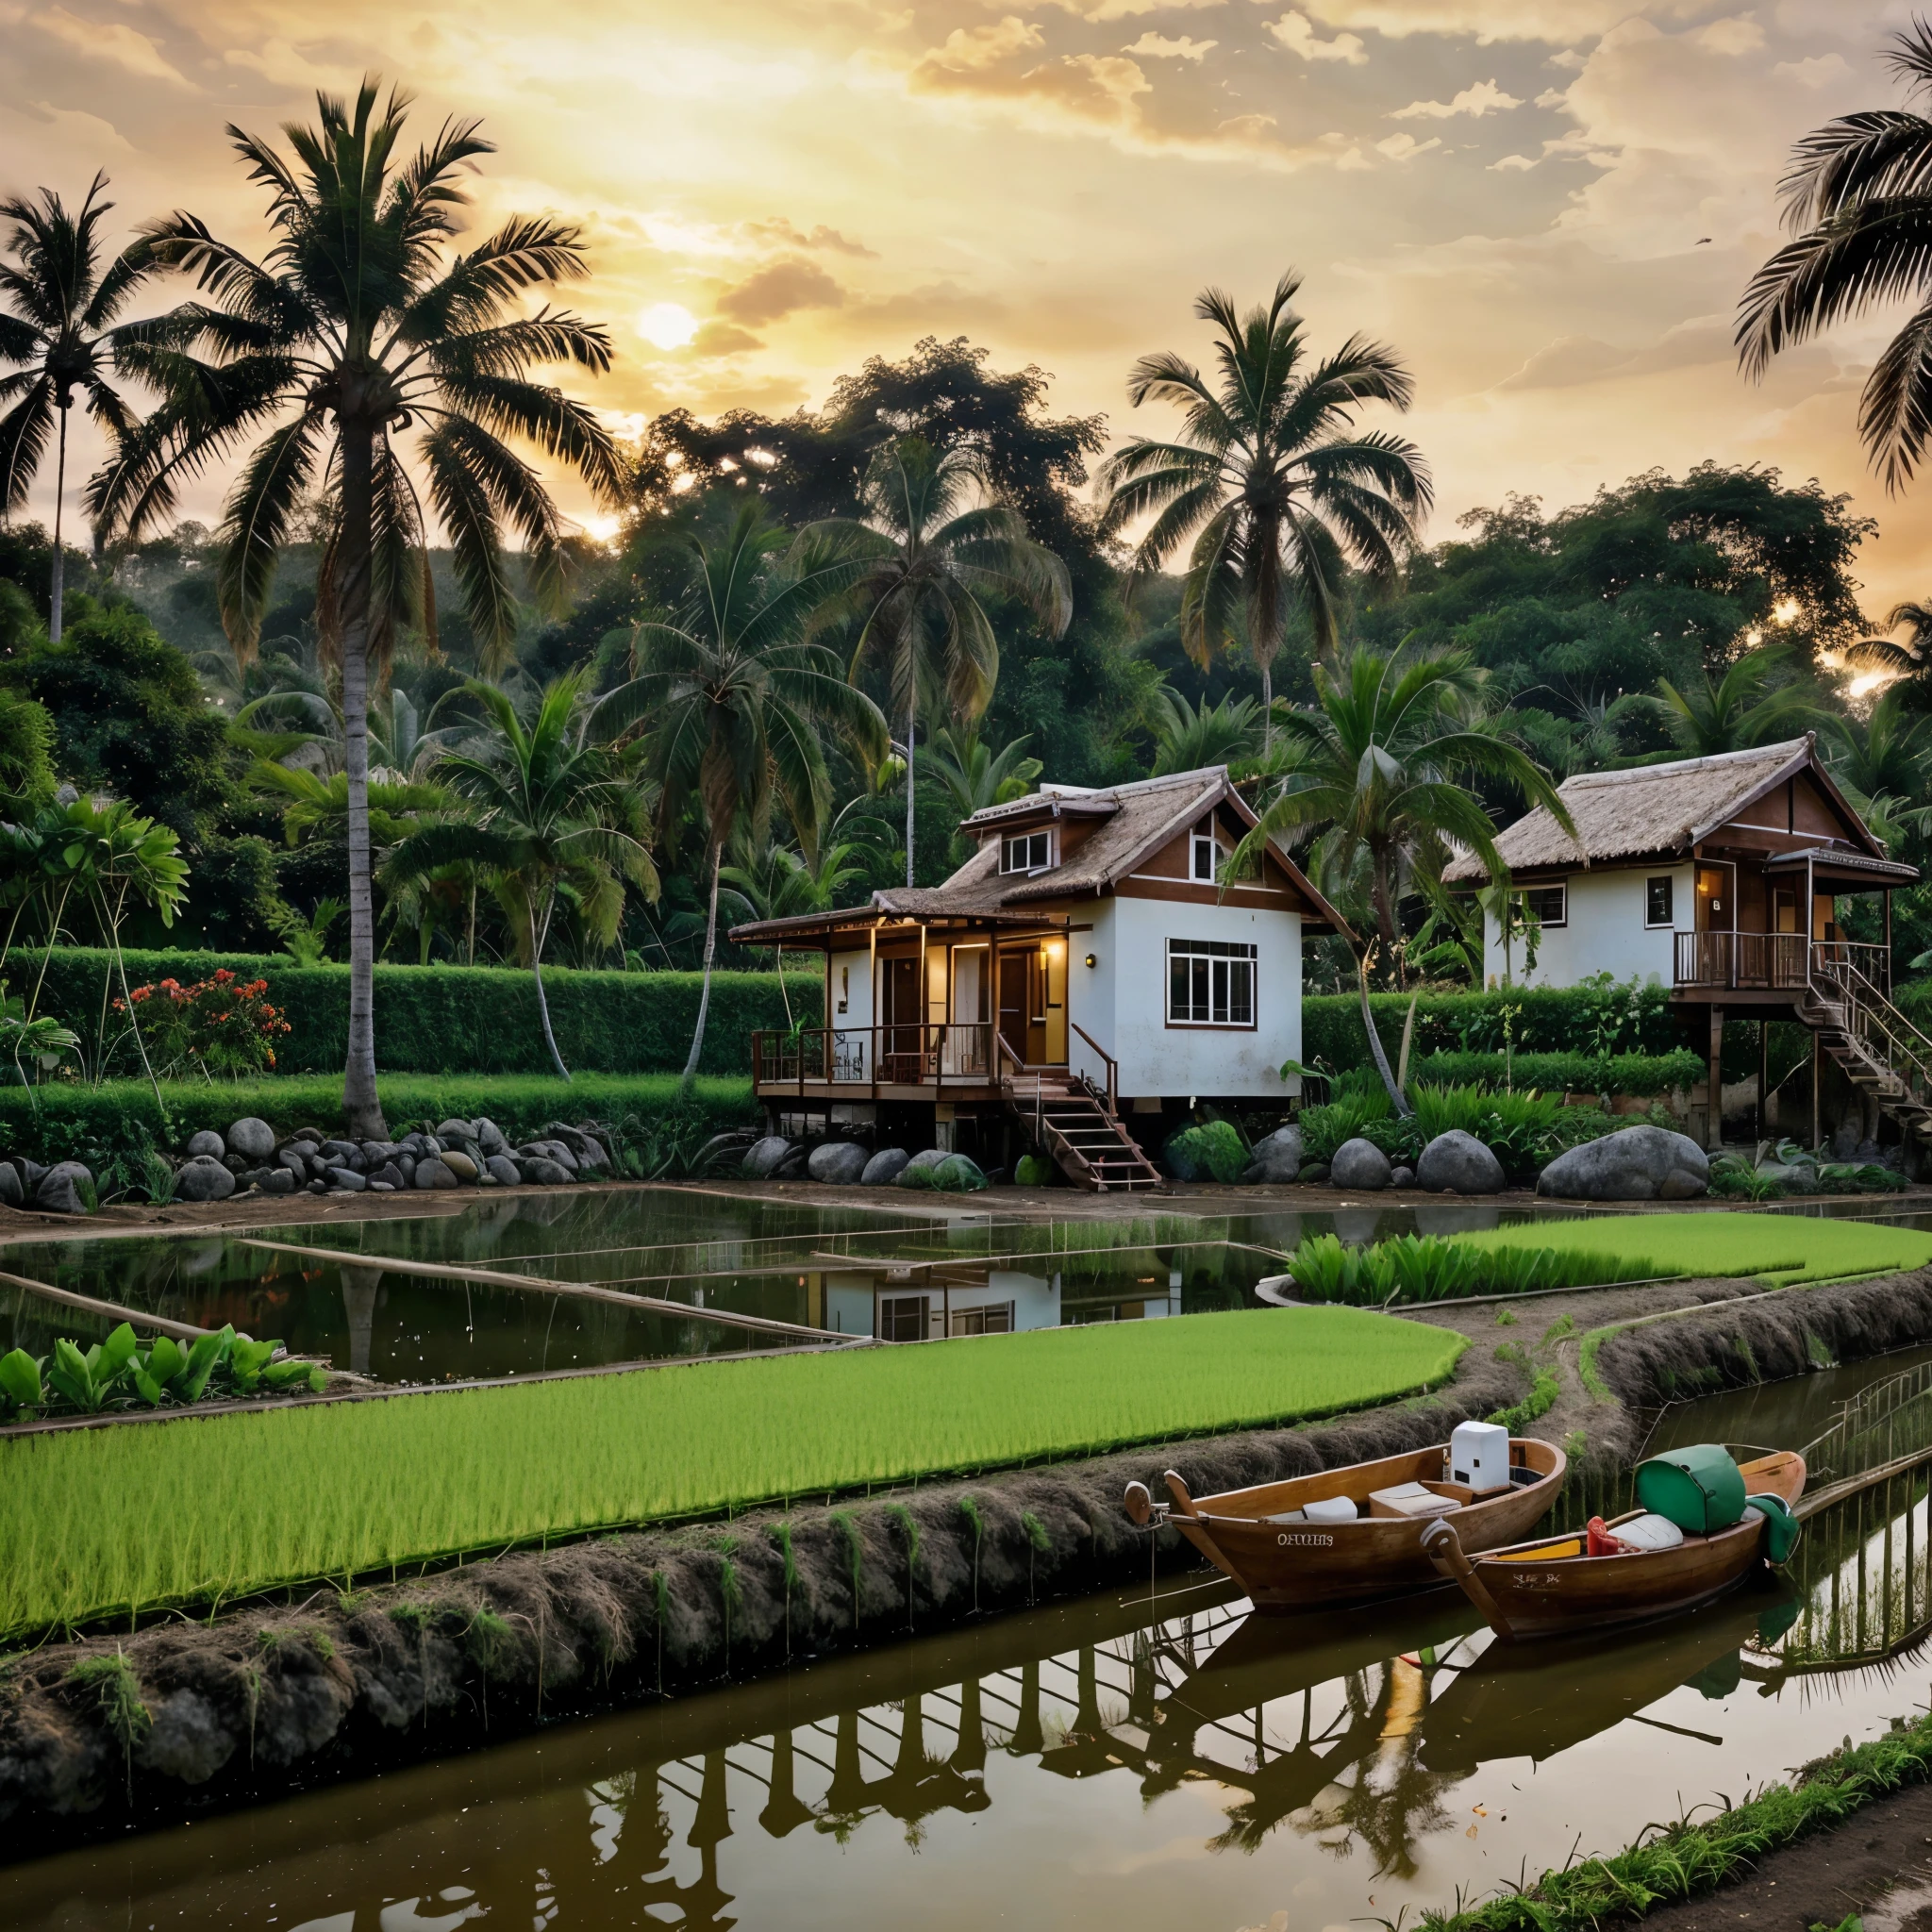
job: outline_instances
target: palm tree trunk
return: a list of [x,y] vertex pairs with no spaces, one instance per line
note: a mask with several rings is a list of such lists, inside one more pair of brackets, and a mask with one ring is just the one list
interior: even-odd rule
[[1264,719],[1264,758],[1272,750],[1272,658],[1261,663],[1261,675]]
[[909,890],[915,886],[914,866],[914,840],[915,826],[914,805],[914,738],[916,730],[916,700],[909,705],[906,746],[907,802],[906,821],[907,885]]
[[1414,1111],[1390,1067],[1385,1048],[1375,1026],[1370,1002],[1368,985],[1368,958],[1366,954],[1358,959],[1358,985],[1362,1022],[1373,1059],[1397,1114],[1405,1118],[1411,1116]]
[[67,408],[63,405],[59,407],[58,446],[57,467],[57,487],[51,574],[49,636],[51,641],[58,643],[62,633],[64,559],[62,548],[62,515],[64,493],[64,467],[67,421]]
[[681,1091],[689,1091],[696,1075],[705,1036],[715,951],[722,854],[722,842],[713,837],[710,855],[710,884],[706,943],[700,1002],[693,1038],[681,1083]]
[[374,932],[368,794],[368,646],[371,597],[373,429],[352,418],[340,425],[341,528],[338,550],[338,606],[342,615],[341,643],[347,817],[350,965],[348,1036],[342,1108],[350,1135],[357,1140],[389,1139],[377,1091],[373,1008]]
[[558,1076],[568,1084],[571,1079],[570,1072],[563,1062],[555,1041],[541,970],[542,956],[554,910],[555,890],[554,884],[546,899],[541,924],[532,924],[532,967],[542,1035],[553,1066]]

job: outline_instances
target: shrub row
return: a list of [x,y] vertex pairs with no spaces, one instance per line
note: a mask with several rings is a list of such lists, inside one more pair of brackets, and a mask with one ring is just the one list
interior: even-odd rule
[[[1498,991],[1425,993],[1417,998],[1411,1056],[1502,1050],[1506,1019],[1514,1049],[1595,1056],[1602,1052],[1666,1056],[1683,1043],[1665,987],[1616,985],[1606,978],[1594,984],[1571,989],[1518,988]],[[1369,1055],[1357,994],[1310,996],[1303,1002],[1303,1060],[1309,1066],[1320,1061],[1338,1070],[1361,1064]],[[1412,995],[1384,992],[1371,996],[1372,1012],[1392,1064],[1399,1047]]]
[[1692,1050],[1682,1049],[1661,1054],[1625,1054],[1600,1059],[1580,1053],[1524,1052],[1507,1058],[1502,1054],[1443,1053],[1410,1058],[1410,1084],[1480,1085],[1501,1090],[1507,1079],[1516,1090],[1636,1096],[1659,1095],[1684,1090],[1706,1076],[1707,1061]]
[[[375,968],[377,1065],[403,1072],[541,1073],[547,1069],[532,976],[519,969],[379,964]],[[694,1028],[702,978],[698,974],[585,971],[555,967],[544,970],[545,990],[559,1050],[571,1070],[636,1074],[682,1070]],[[125,956],[130,986],[173,978],[185,984],[225,968],[246,979],[263,978],[293,1030],[277,1043],[278,1072],[299,1074],[339,1071],[346,1057],[349,968],[336,963],[307,968],[275,957],[142,950]],[[824,985],[819,975],[788,972],[783,993],[775,973],[714,973],[701,1072],[747,1074],[753,1031],[788,1026],[785,993],[793,1017],[818,1024]],[[77,1030],[92,1054],[106,997],[118,997],[110,954],[101,949],[58,948],[50,955],[38,1007]],[[41,970],[41,951],[14,949],[5,972],[16,995],[28,992]]]
[[[242,1082],[170,1082],[160,1088],[168,1117],[163,1119],[146,1081],[108,1081],[98,1087],[50,1084],[32,1091],[0,1088],[0,1152],[25,1152],[43,1164],[75,1158],[96,1172],[114,1155],[137,1152],[144,1143],[175,1148],[201,1128],[223,1133],[233,1121],[251,1115],[264,1119],[280,1136],[305,1125],[334,1131],[341,1126],[342,1081],[340,1074]],[[379,1082],[379,1094],[392,1132],[412,1122],[489,1117],[513,1141],[528,1139],[550,1121],[664,1115],[675,1106],[679,1080],[674,1074],[629,1077],[588,1073],[569,1082],[531,1075],[388,1075]],[[697,1124],[721,1132],[755,1120],[750,1078],[699,1077],[687,1105]]]

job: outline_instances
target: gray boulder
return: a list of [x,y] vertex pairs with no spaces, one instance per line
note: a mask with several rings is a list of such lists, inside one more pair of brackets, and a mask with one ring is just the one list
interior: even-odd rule
[[1254,1144],[1250,1165],[1241,1176],[1243,1182],[1262,1184],[1288,1184],[1296,1180],[1305,1158],[1303,1137],[1299,1126],[1284,1125]]
[[476,1142],[485,1157],[505,1155],[508,1150],[508,1141],[493,1122],[484,1117],[478,1117],[474,1124],[476,1130]]
[[500,1153],[486,1156],[484,1166],[490,1176],[501,1185],[509,1186],[519,1185],[523,1179],[515,1162]]
[[[59,1162],[45,1172],[35,1190],[35,1205],[45,1211],[81,1215],[89,1211],[81,1191],[82,1183],[91,1184],[92,1178],[89,1169],[79,1162]],[[226,1185],[226,1191],[232,1191],[235,1182],[223,1167],[213,1164]]]
[[286,1194],[294,1192],[297,1184],[295,1175],[288,1168],[278,1167],[266,1170],[260,1185],[264,1192],[275,1194]]
[[446,1149],[467,1145],[477,1138],[471,1122],[454,1119],[443,1121],[435,1128],[435,1136]]
[[392,1191],[408,1185],[408,1181],[400,1166],[393,1160],[390,1160],[372,1171],[369,1178],[372,1184],[380,1181]]
[[935,1148],[915,1153],[901,1170],[895,1184],[901,1186],[917,1186],[918,1182],[908,1181],[908,1176],[913,1174],[926,1175],[951,1156],[946,1151]]
[[228,1150],[244,1158],[254,1164],[265,1163],[275,1152],[275,1133],[267,1123],[258,1117],[246,1117],[233,1123],[228,1129],[225,1138]]
[[342,1166],[336,1166],[326,1170],[326,1177],[332,1190],[354,1192],[366,1191],[369,1185],[367,1177],[355,1170]]
[[27,1157],[16,1157],[12,1162],[20,1175],[25,1194],[30,1197],[36,1192],[42,1180],[50,1170]]
[[1393,1167],[1391,1177],[1391,1187],[1397,1189],[1407,1188],[1416,1185],[1415,1172],[1404,1164]]
[[1330,1163],[1330,1184],[1339,1189],[1357,1191],[1375,1191],[1386,1189],[1391,1183],[1392,1168],[1386,1155],[1371,1141],[1358,1137],[1346,1141],[1337,1150]]
[[475,1184],[479,1174],[479,1169],[475,1159],[468,1154],[454,1147],[449,1147],[441,1158],[441,1163],[453,1173],[458,1182],[468,1184]]
[[595,1135],[583,1129],[561,1123],[551,1123],[543,1129],[546,1140],[561,1144],[573,1158],[577,1171],[583,1173],[607,1167],[610,1164],[608,1150]]
[[827,1141],[812,1151],[808,1158],[808,1170],[811,1179],[824,1184],[855,1185],[863,1177],[869,1158],[866,1149],[855,1141]]
[[579,1171],[579,1164],[575,1156],[568,1145],[556,1139],[545,1138],[525,1143],[516,1150],[518,1155],[550,1158],[562,1167],[575,1178]]
[[176,1200],[198,1203],[224,1200],[235,1193],[236,1178],[219,1159],[204,1155],[192,1158],[176,1173],[175,1192]]
[[1571,1149],[1547,1165],[1538,1178],[1537,1192],[1557,1197],[1586,1200],[1675,1200],[1698,1197],[1708,1191],[1709,1166],[1707,1153],[1687,1136],[1645,1124],[1626,1128]]
[[1415,1182],[1425,1191],[1472,1194],[1501,1191],[1506,1182],[1501,1161],[1490,1148],[1465,1130],[1453,1129],[1436,1137],[1424,1147],[1415,1170]]
[[191,1158],[208,1157],[220,1160],[228,1151],[222,1136],[210,1130],[200,1130],[193,1134],[187,1142],[186,1153]]
[[893,1184],[908,1163],[909,1158],[905,1150],[897,1148],[885,1148],[876,1153],[866,1162],[860,1177],[862,1183],[869,1186],[882,1186]]
[[456,1174],[440,1157],[429,1156],[417,1162],[412,1186],[421,1191],[452,1190],[459,1186]]
[[18,1208],[24,1204],[25,1196],[18,1170],[11,1162],[0,1162],[0,1204]]
[[514,1163],[522,1182],[526,1185],[558,1186],[570,1184],[575,1176],[555,1160],[543,1155],[525,1156],[519,1154]]
[[310,1165],[307,1157],[307,1142],[291,1142],[279,1149],[275,1157],[276,1163],[297,1180],[307,1180]]
[[1296,1176],[1298,1182],[1303,1185],[1319,1186],[1328,1186],[1332,1171],[1327,1163],[1319,1161],[1306,1164]]
[[741,1163],[741,1172],[744,1177],[756,1179],[767,1178],[793,1151],[792,1142],[781,1136],[766,1136],[757,1141],[746,1153]]
[[399,1152],[388,1165],[394,1167],[401,1175],[405,1185],[412,1184],[418,1157],[407,1152]]

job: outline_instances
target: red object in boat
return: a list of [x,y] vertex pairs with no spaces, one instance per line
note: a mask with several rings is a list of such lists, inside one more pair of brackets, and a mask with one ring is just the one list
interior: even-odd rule
[[1609,1530],[1601,1516],[1593,1516],[1587,1525],[1587,1555],[1593,1557],[1619,1555],[1623,1546]]

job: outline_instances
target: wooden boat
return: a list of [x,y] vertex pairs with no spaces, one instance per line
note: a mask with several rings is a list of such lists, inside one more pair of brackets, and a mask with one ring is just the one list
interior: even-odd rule
[[1283,1611],[1369,1601],[1436,1586],[1441,1580],[1420,1541],[1428,1517],[1370,1514],[1341,1523],[1280,1521],[1314,1503],[1345,1498],[1369,1510],[1374,1492],[1418,1483],[1449,1506],[1435,1521],[1454,1521],[1462,1548],[1487,1551],[1523,1537],[1554,1504],[1568,1466],[1561,1449],[1538,1439],[1510,1439],[1510,1485],[1481,1494],[1447,1481],[1447,1444],[1273,1483],[1194,1499],[1182,1476],[1169,1470],[1164,1478],[1172,1503],[1157,1507],[1144,1484],[1128,1484],[1125,1507],[1135,1523],[1168,1522],[1239,1585],[1258,1609]]
[[[1760,1563],[1766,1525],[1760,1515],[1747,1514],[1739,1524],[1707,1535],[1687,1534],[1675,1548],[1589,1556],[1586,1532],[1542,1538],[1474,1554],[1461,1542],[1455,1518],[1437,1518],[1425,1526],[1421,1541],[1441,1575],[1457,1581],[1501,1639],[1515,1641],[1638,1623],[1674,1614],[1724,1594]],[[1804,1490],[1807,1465],[1797,1452],[1776,1452],[1740,1464],[1747,1493],[1774,1495],[1793,1507]],[[1611,1529],[1646,1512],[1635,1508],[1605,1526]]]

